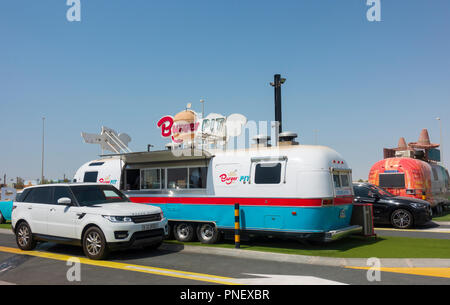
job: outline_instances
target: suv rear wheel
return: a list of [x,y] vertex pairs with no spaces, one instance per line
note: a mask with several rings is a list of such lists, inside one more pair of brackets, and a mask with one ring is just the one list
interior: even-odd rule
[[20,222],[16,229],[16,242],[18,246],[21,250],[32,250],[36,247],[37,243],[33,238],[31,230],[29,226],[26,222]]
[[83,249],[86,256],[91,259],[96,260],[100,260],[106,258],[109,252],[105,237],[102,231],[97,227],[90,227],[85,233],[83,237]]

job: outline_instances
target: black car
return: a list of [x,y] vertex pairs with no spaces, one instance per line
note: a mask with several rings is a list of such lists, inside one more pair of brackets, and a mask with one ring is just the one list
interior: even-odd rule
[[373,204],[373,215],[374,223],[379,224],[390,224],[396,228],[404,229],[411,228],[412,226],[424,224],[432,219],[431,205],[426,201],[408,197],[403,197],[395,196],[383,189],[375,185],[367,183],[353,183],[353,187],[355,195],[354,203],[368,203]]

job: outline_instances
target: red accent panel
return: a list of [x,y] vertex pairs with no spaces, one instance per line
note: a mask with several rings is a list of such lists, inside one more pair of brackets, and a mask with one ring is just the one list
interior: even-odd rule
[[334,205],[343,205],[352,204],[353,202],[353,196],[344,196],[342,197],[338,197],[334,198]]
[[[270,198],[228,198],[206,197],[130,197],[130,201],[137,203],[149,203],[164,204],[168,203],[191,204],[195,204],[202,205],[200,204],[221,205],[233,205],[238,202],[240,205],[267,206],[281,206],[318,207],[322,206],[322,199],[316,199]],[[352,197],[341,197],[335,199],[335,204],[338,205],[348,204],[352,203]]]

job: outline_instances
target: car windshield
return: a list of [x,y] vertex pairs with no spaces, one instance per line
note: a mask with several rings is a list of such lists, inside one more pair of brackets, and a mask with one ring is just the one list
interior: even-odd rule
[[105,204],[117,202],[129,201],[127,197],[122,193],[112,186],[108,185],[82,185],[78,186],[71,186],[71,189],[74,195],[80,206],[92,206],[100,204]]
[[375,192],[379,193],[381,196],[386,197],[394,197],[394,195],[383,189],[377,186],[373,185],[372,185],[368,187],[370,188],[368,189],[370,189]]

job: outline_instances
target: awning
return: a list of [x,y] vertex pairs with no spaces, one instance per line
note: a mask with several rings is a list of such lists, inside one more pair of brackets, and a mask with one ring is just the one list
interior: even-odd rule
[[178,149],[174,150],[167,150],[144,152],[138,152],[118,154],[114,154],[100,155],[102,157],[110,157],[117,156],[121,158],[124,162],[129,164],[138,163],[157,163],[177,161],[181,162],[186,161],[198,161],[207,160],[211,159],[214,155],[205,150],[195,149]]

